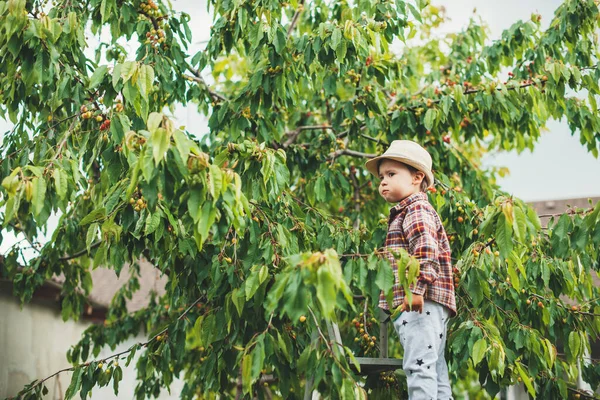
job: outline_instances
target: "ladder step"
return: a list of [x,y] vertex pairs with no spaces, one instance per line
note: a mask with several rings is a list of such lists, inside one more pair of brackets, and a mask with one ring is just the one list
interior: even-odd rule
[[357,361],[361,368],[360,372],[357,371],[352,361],[348,359],[349,364],[355,373],[359,373],[361,375],[366,375],[377,374],[383,372],[393,371],[402,368],[402,359],[394,358],[380,358],[360,357],[356,357],[356,362]]

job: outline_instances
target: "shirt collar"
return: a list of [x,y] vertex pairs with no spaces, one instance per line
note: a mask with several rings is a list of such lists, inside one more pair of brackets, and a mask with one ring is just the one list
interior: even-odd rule
[[408,206],[413,203],[419,201],[423,200],[427,200],[427,194],[423,192],[417,192],[407,197],[402,200],[395,206],[390,209],[390,220]]

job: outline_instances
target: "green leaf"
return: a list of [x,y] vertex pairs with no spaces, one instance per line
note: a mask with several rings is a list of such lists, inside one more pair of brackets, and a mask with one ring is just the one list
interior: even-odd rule
[[32,200],[33,212],[35,216],[38,216],[41,212],[44,206],[46,191],[46,183],[43,177],[36,177],[32,179]]
[[284,339],[281,335],[279,331],[277,333],[277,342],[279,346],[280,351],[282,352],[288,362],[291,362],[291,358],[289,352],[288,347]]
[[527,216],[529,221],[533,226],[535,230],[540,230],[541,228],[541,223],[540,219],[538,215],[532,207],[527,207]]
[[275,49],[278,54],[281,54],[282,50],[285,48],[287,39],[285,34],[284,33],[281,29],[278,29],[275,35],[273,42]]
[[221,169],[212,163],[209,167],[209,183],[208,181],[209,192],[213,200],[214,205],[218,199],[222,189],[223,180],[222,173]]
[[339,61],[343,61],[346,55],[347,51],[347,42],[342,40],[337,47],[335,51],[336,52],[336,56]]
[[152,149],[148,147],[144,147],[140,153],[140,157],[138,160],[138,166],[141,168],[142,174],[146,182],[150,182],[154,174],[157,169],[155,165],[154,157]]
[[217,208],[213,206],[210,202],[206,202],[203,207],[201,216],[198,222],[198,232],[201,237],[201,243],[207,239],[209,230],[215,220],[216,216]]
[[597,224],[598,217],[600,214],[600,201],[598,201],[595,205],[592,212],[585,218],[586,223],[588,230],[592,230]]
[[511,258],[507,258],[507,271],[511,281],[511,283],[515,290],[520,291],[520,281],[513,262]]
[[336,302],[336,282],[328,268],[321,266],[317,272],[317,297],[322,310],[326,318],[332,318]]
[[105,218],[106,214],[106,210],[103,206],[102,208],[96,209],[92,211],[82,219],[79,223],[80,227],[86,225],[90,223],[99,221]]
[[156,231],[156,230],[161,222],[162,218],[162,217],[159,211],[147,216],[146,220],[145,229],[145,234],[146,236],[151,234]]
[[513,225],[515,236],[518,240],[522,240],[526,237],[527,229],[527,218],[524,212],[520,206],[516,206],[514,209],[514,221]]
[[342,33],[341,29],[337,28],[335,28],[331,36],[331,40],[330,45],[331,49],[335,51],[338,47],[341,41],[342,37]]
[[22,168],[18,167],[13,170],[9,176],[5,177],[2,181],[2,187],[4,187],[10,195],[15,195],[20,181],[19,182],[19,177],[18,175]]
[[455,85],[453,89],[453,96],[456,103],[459,104],[461,103],[464,97],[464,93],[463,90],[460,85]]
[[433,108],[429,108],[426,113],[425,116],[424,121],[424,125],[427,130],[431,130],[433,128],[435,121],[437,117],[437,110]]
[[262,334],[257,340],[256,346],[254,348],[252,352],[252,379],[253,381],[257,380],[260,375],[264,365],[265,355],[264,337]]
[[187,138],[184,132],[178,129],[174,133],[174,137],[175,143],[181,157],[184,162],[188,159],[190,152],[191,148],[195,146],[193,142]]
[[75,369],[71,379],[71,382],[65,394],[65,400],[71,400],[79,390],[81,386],[84,369],[83,367],[79,367]]
[[132,347],[130,352],[126,360],[125,366],[128,367],[135,356],[135,355],[137,351],[140,346],[139,344],[134,344]]
[[106,11],[107,11],[107,0],[102,0],[101,3],[100,7],[100,11],[102,23],[106,22],[109,16]]
[[150,93],[153,87],[154,77],[154,71],[151,66],[146,64],[141,64],[139,71],[139,77],[137,83],[141,94],[143,98],[147,100]]
[[543,343],[545,348],[544,354],[546,361],[546,363],[550,369],[553,367],[556,359],[557,353],[556,349],[548,339],[545,339],[541,342]]
[[573,331],[569,333],[568,341],[570,360],[574,361],[581,355],[582,351],[581,337],[578,331]]
[[88,253],[90,253],[91,249],[91,245],[96,238],[97,237],[98,223],[94,223],[89,226],[89,227],[87,231],[86,238],[86,248]]
[[236,288],[232,291],[231,296],[231,298],[234,305],[240,317],[242,316],[242,314],[245,302],[244,297],[244,293],[242,292],[237,288]]
[[382,291],[386,293],[393,287],[395,280],[393,271],[389,263],[384,262],[382,263],[378,263],[379,267],[375,281],[377,285]]
[[259,283],[261,284],[267,279],[269,270],[268,271],[268,267],[265,265],[263,265],[260,269],[258,274],[259,278]]
[[348,357],[358,372],[362,371],[361,370],[361,368],[360,364],[354,355],[353,351],[349,348],[345,346],[344,345],[344,349]]
[[165,128],[158,128],[152,133],[150,141],[152,146],[153,152],[153,156],[156,166],[164,158],[169,147],[170,141],[170,136]]
[[263,161],[261,169],[261,173],[263,177],[263,181],[265,185],[268,181],[268,180],[272,178],[272,176],[274,169],[274,163],[275,161],[273,156],[272,153],[266,153]]
[[474,344],[472,350],[471,355],[471,359],[472,357],[474,367],[476,367],[483,359],[488,348],[488,347],[487,343],[485,339],[481,338]]
[[199,188],[195,188],[190,191],[188,201],[187,203],[189,212],[194,222],[197,222],[201,214],[201,206],[205,199],[204,198],[203,193]]
[[115,223],[113,219],[108,219],[103,223],[101,227],[102,235],[103,239],[108,240],[114,239],[115,243],[120,241],[120,235],[122,231],[122,227]]
[[159,127],[163,119],[163,114],[161,113],[153,112],[149,114],[147,121],[147,125],[148,131],[152,134],[154,134]]
[[413,16],[418,22],[422,23],[422,19],[420,13],[410,2],[409,2],[404,3],[408,6],[410,11]]
[[123,81],[123,83],[126,83],[134,74],[137,70],[138,66],[137,62],[133,61],[127,61],[122,64],[121,63],[120,69],[121,77]]
[[122,379],[122,370],[120,366],[117,366],[114,371],[112,376],[113,382],[113,389],[115,396],[118,396],[118,393],[119,383]]
[[66,173],[62,170],[57,168],[53,170],[53,176],[55,188],[57,194],[61,199],[65,199],[67,191],[68,180]]
[[245,287],[245,295],[246,301],[250,300],[254,295],[258,289],[260,285],[259,275],[258,271],[255,270],[251,272],[251,273],[246,280],[244,285]]
[[116,89],[117,86],[120,78],[121,78],[121,74],[122,64],[116,64],[112,72],[113,73],[112,78],[112,84],[114,89]]
[[534,398],[536,397],[536,394],[534,386],[532,384],[531,379],[525,371],[522,366],[520,362],[516,362],[515,365],[520,376],[522,381],[525,385],[529,394]]
[[245,394],[250,393],[252,386],[252,366],[253,364],[252,353],[243,356],[242,361],[242,380],[243,390]]
[[512,225],[508,223],[504,215],[505,214],[500,214],[497,221],[496,232],[496,243],[498,244],[499,250],[503,258],[508,258],[513,247],[512,236]]
[[88,84],[88,89],[92,89],[102,82],[109,68],[105,65],[98,67],[94,72],[90,79],[89,86]]

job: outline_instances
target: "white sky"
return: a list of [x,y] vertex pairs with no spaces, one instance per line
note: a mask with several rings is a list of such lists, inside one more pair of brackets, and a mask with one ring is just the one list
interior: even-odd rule
[[[543,134],[533,153],[525,152],[518,156],[515,152],[499,154],[487,157],[485,161],[488,165],[507,166],[511,172],[509,176],[501,179],[500,183],[503,189],[527,201],[557,199],[593,196],[600,196],[600,160],[596,159],[579,144],[578,134],[571,136],[566,122],[551,121],[548,125],[548,132]],[[440,32],[455,32],[466,26],[473,10],[477,9],[477,15],[489,24],[491,40],[499,38],[503,30],[508,28],[519,19],[528,20],[532,12],[541,13],[544,28],[548,25],[555,10],[561,2],[557,0],[505,0],[501,2],[493,2],[478,0],[454,0],[445,5],[449,21],[441,27]],[[193,33],[193,43],[189,52],[190,56],[204,48],[206,42],[209,38],[212,19],[206,8],[206,0],[171,0],[175,10],[187,12],[191,17],[190,27]],[[188,130],[200,136],[208,131],[206,118],[198,114],[194,106],[187,107],[177,106],[174,115],[180,125],[185,125]],[[0,137],[13,126],[0,119]],[[4,253],[13,241],[7,237],[0,247],[0,254]],[[90,55],[98,41],[90,35],[88,51]],[[210,81],[209,73],[205,71],[204,76]],[[434,1],[436,5],[442,1]]]

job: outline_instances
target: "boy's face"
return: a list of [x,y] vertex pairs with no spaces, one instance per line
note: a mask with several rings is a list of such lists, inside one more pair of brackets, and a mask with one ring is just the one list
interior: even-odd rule
[[394,160],[384,159],[379,166],[379,176],[380,180],[379,189],[380,194],[387,202],[394,203],[398,202],[411,195],[420,191],[420,184],[424,177],[423,173],[419,171],[413,175],[405,164]]

